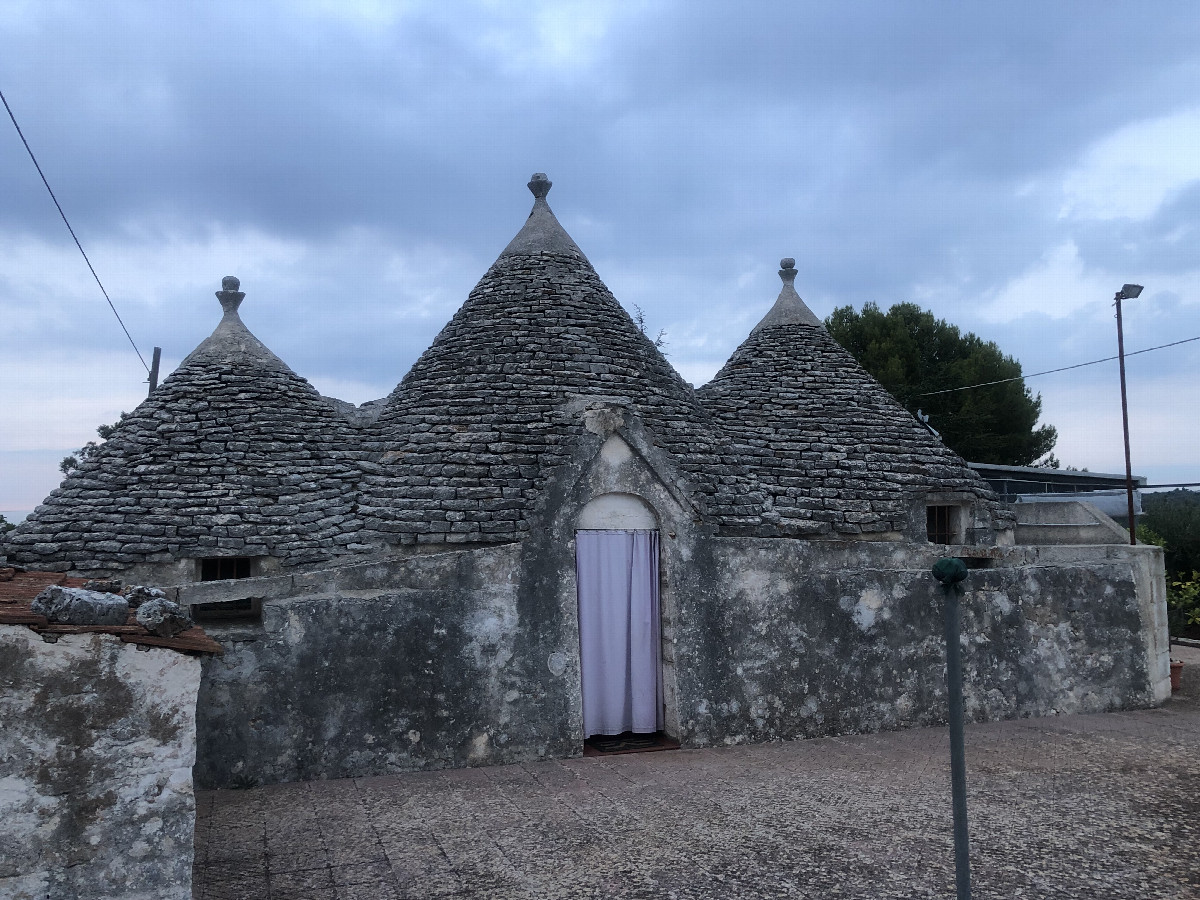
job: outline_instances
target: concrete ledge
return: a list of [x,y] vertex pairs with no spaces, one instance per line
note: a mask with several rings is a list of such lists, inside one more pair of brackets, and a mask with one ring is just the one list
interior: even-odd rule
[[1016,539],[1018,544],[1045,545],[1078,545],[1128,543],[1129,533],[1091,503],[1079,500],[1062,500],[1014,504],[1017,514]]

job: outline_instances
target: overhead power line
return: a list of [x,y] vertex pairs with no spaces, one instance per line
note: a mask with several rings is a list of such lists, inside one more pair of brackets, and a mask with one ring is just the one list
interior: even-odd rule
[[[950,393],[1007,383],[1093,365],[1118,359],[1118,355],[1039,372],[992,381],[948,389],[921,393],[916,396],[930,396]],[[1199,336],[1126,353],[1126,357],[1150,352],[1199,340],[1200,336]]]
[[11,108],[0,90],[0,98],[39,175],[51,197],[62,219],[108,304],[139,360],[149,375],[150,370],[104,287],[66,216],[19,125]]

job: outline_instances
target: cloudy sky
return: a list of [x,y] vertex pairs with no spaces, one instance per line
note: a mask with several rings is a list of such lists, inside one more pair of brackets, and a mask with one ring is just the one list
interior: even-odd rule
[[[524,183],[539,170],[556,183],[548,201],[622,304],[642,307],[651,330],[666,329],[671,362],[696,385],[709,379],[775,299],[779,257],[796,257],[798,291],[821,317],[838,305],[911,301],[998,344],[1032,372],[1115,354],[1112,294],[1127,280],[1147,285],[1142,298],[1126,305],[1127,350],[1200,335],[1200,14],[1195,4],[867,2],[403,2],[340,0],[181,3],[0,0],[0,87],[144,357],[161,345],[166,374],[217,324],[219,278],[234,273],[247,293],[242,317],[261,340],[323,392],[360,403],[386,394],[405,373],[523,222],[532,201]],[[0,510],[13,520],[58,484],[57,461],[145,396],[145,374],[79,255],[9,121],[0,121]],[[1128,360],[1134,468],[1157,482],[1200,480],[1200,341]],[[1064,464],[1123,472],[1116,363],[1030,380],[1060,438],[1056,453]]]

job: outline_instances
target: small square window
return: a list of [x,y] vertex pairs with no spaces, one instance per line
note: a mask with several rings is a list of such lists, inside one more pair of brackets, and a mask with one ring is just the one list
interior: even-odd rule
[[961,508],[953,505],[931,505],[926,508],[927,514],[927,539],[932,543],[949,545],[960,542],[959,533],[959,525],[961,513]]
[[[227,601],[195,604],[191,606],[192,615],[197,621],[213,623],[261,622],[261,600],[257,598],[243,598]],[[218,557],[198,559],[199,581],[208,582],[249,578],[253,576],[254,560],[248,557]]]
[[204,582],[211,581],[247,578],[251,577],[251,558],[225,557],[200,559],[200,581]]

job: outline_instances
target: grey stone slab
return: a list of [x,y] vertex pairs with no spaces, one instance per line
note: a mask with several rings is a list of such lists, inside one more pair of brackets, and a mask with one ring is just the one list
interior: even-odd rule
[[336,885],[335,894],[336,900],[398,900],[401,895],[393,880],[371,881]]
[[272,873],[269,878],[270,896],[271,900],[327,900],[336,893],[332,873],[328,866],[276,875]]
[[271,897],[266,875],[247,875],[224,881],[212,881],[199,885],[194,885],[193,897],[197,900],[260,900]]

